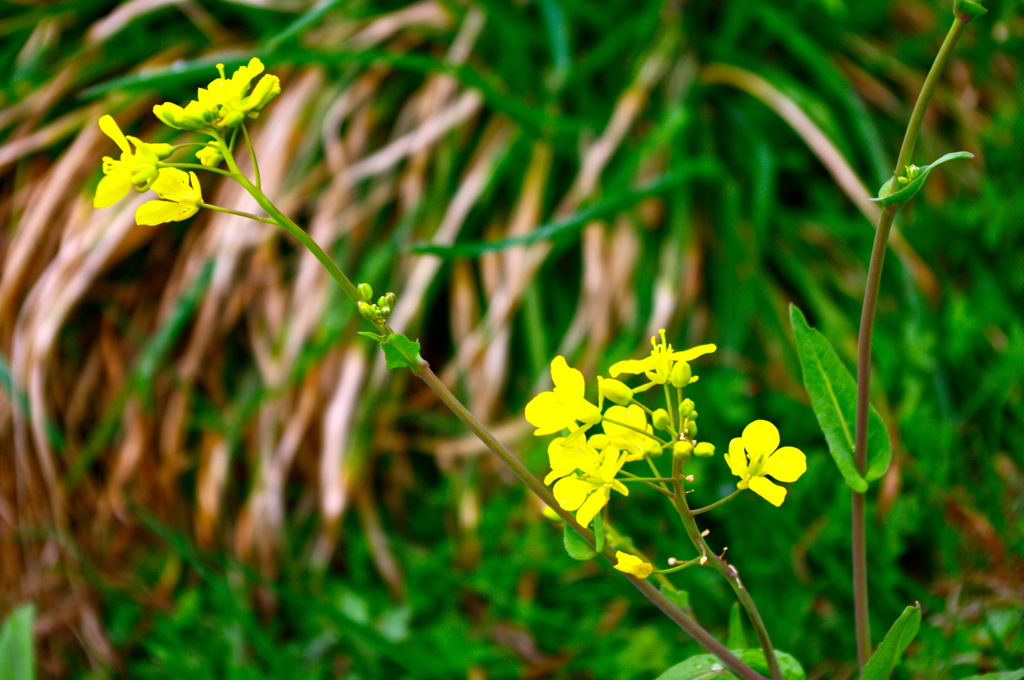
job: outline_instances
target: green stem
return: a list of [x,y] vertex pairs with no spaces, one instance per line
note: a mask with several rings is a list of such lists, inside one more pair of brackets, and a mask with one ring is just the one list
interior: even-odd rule
[[261,182],[260,173],[257,160],[253,146],[249,135],[244,123],[239,127],[241,127],[249,154],[254,176],[254,183],[256,187],[261,189]]
[[[882,210],[877,227],[870,258],[858,337],[857,392],[855,426],[855,463],[862,477],[867,469],[867,449],[872,335],[881,277],[890,231],[898,208],[887,207]],[[866,545],[866,496],[855,491],[852,494],[851,519],[851,538],[855,625],[858,665],[862,671],[872,653],[868,599]],[[966,22],[955,19],[925,80],[908,124],[894,172],[894,177],[898,177],[905,166],[910,163],[927,107],[956,42],[962,33]]]
[[261,189],[248,180],[240,171],[230,149],[223,139],[218,137],[222,152],[234,179],[239,182],[276,223],[292,235],[316,257],[338,284],[353,303],[358,303],[361,299],[357,289],[328,254],[302,229],[281,212],[266,196]]
[[629,429],[653,439],[662,445],[667,443],[663,440],[646,431],[630,425],[602,416],[602,422],[610,423],[614,425]]
[[695,516],[705,513],[722,505],[731,500],[739,494],[742,490],[738,489],[729,495],[707,506],[691,511],[691,514]]
[[754,629],[768,664],[772,679],[779,680],[783,678],[770,637],[752,597],[742,583],[736,568],[710,550],[687,504],[682,472],[682,457],[673,455],[674,504],[681,519],[687,534],[693,544],[701,553],[706,565],[711,567],[724,577],[733,590],[736,597],[746,612],[749,620]]
[[202,165],[201,164],[181,163],[159,163],[156,167],[171,167],[186,170],[196,170],[213,172],[231,178],[235,178],[235,174],[221,169]]
[[666,574],[675,572],[699,564],[702,558],[695,558],[695,559],[679,564],[673,567],[661,570],[655,570],[654,573],[661,574]]
[[200,203],[199,207],[237,216],[244,217],[254,220],[278,226],[278,222],[275,220],[262,217],[249,213],[230,209],[206,203]]
[[673,494],[664,486],[648,480],[657,480],[663,482],[669,478],[658,477],[646,478],[641,478],[621,469],[619,473],[626,476],[619,480],[625,483],[637,481],[671,498]]

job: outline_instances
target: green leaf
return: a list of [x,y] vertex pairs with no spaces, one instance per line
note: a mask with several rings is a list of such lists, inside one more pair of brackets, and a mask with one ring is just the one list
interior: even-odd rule
[[744,631],[741,610],[738,602],[734,602],[730,610],[727,642],[727,646],[731,649],[742,649],[748,647]]
[[387,369],[393,369],[406,367],[411,368],[424,362],[419,353],[420,349],[420,343],[409,340],[406,336],[399,334],[392,334],[383,339],[380,343],[385,355]]
[[571,558],[580,561],[586,561],[594,558],[598,554],[588,543],[567,524],[563,524],[564,531],[563,540],[566,551]]
[[599,512],[594,518],[593,523],[595,538],[595,549],[597,553],[603,552],[605,547],[605,531],[603,525],[603,521]]
[[377,342],[381,342],[385,337],[375,333],[363,331],[360,331],[355,334],[365,337],[369,338]]
[[681,609],[685,611],[690,607],[689,595],[687,591],[679,590],[667,585],[661,585],[660,592]]
[[861,680],[888,680],[892,672],[906,648],[912,641],[920,628],[921,614],[919,605],[907,607],[890,629],[874,654],[865,666]]
[[[702,654],[688,659],[666,670],[657,680],[736,680],[737,676],[725,668],[719,658],[709,654]],[[775,651],[784,680],[805,680],[806,674],[799,662],[788,653]],[[762,675],[769,676],[769,671],[761,649],[744,649],[742,650],[732,650],[741,660]]]
[[940,165],[954,159],[963,158],[974,158],[975,156],[968,152],[963,151],[946,154],[931,164],[918,169],[918,175],[896,191],[891,190],[898,186],[894,184],[892,178],[885,183],[879,192],[878,198],[868,199],[880,203],[884,206],[892,206],[900,208],[907,204],[920,190],[931,171]]
[[0,680],[35,680],[35,660],[33,648],[33,631],[35,608],[33,604],[29,603],[20,606],[13,611],[5,621],[0,629]]
[[867,482],[880,478],[888,468],[891,457],[892,448],[887,429],[873,406],[869,407],[867,452],[868,468],[864,478],[858,473],[854,458],[856,398],[856,382],[826,338],[819,332],[810,328],[802,312],[791,304],[790,315],[805,386],[810,396],[811,404],[835,462],[849,487],[862,494],[867,488]]
[[971,676],[962,680],[1024,680],[1024,669],[1023,670],[989,673]]

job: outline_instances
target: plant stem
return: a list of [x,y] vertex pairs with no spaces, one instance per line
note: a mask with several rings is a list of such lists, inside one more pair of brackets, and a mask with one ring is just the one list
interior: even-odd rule
[[738,489],[725,497],[707,506],[691,511],[691,514],[695,516],[701,514],[705,513],[722,505],[731,500],[739,494],[742,490]]
[[752,598],[740,579],[738,571],[721,557],[710,550],[687,504],[682,472],[682,457],[673,456],[674,504],[690,540],[706,559],[705,564],[710,566],[721,574],[732,588],[737,599],[743,607],[754,629],[767,662],[773,680],[782,680],[782,674],[767,630]]
[[277,221],[272,219],[262,217],[242,211],[239,211],[201,202],[200,207],[224,213],[247,218],[257,221],[279,226]]
[[224,158],[235,178],[257,202],[278,224],[292,235],[317,258],[354,304],[359,302],[361,298],[355,286],[341,270],[333,260],[305,231],[277,209],[261,190],[246,178],[239,169],[231,151],[221,138],[218,138]]
[[[862,477],[867,471],[867,451],[872,335],[882,270],[890,231],[898,208],[886,207],[881,211],[871,252],[858,338],[857,369],[857,393],[855,427],[855,463]],[[867,584],[866,534],[866,496],[855,491],[852,493],[851,518],[851,540],[855,625],[858,665],[862,671],[872,653]],[[914,108],[903,140],[894,172],[894,178],[899,176],[904,167],[909,164],[927,107],[955,44],[967,24],[959,19],[955,19],[929,71]]]

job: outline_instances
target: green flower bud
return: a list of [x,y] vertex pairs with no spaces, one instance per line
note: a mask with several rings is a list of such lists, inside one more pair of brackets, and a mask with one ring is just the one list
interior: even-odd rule
[[162,143],[151,143],[147,145],[152,152],[156,155],[158,159],[163,160],[170,156],[173,152],[173,148],[170,144]]
[[673,456],[685,460],[690,457],[694,450],[693,445],[688,441],[685,440],[676,442],[673,446]]
[[378,310],[373,306],[364,301],[358,301],[357,306],[359,313],[365,320],[372,321],[376,321],[378,317]]
[[600,389],[603,396],[618,405],[627,406],[632,402],[633,396],[633,391],[626,385],[622,382],[615,379],[607,378],[600,378],[599,383]]
[[684,387],[689,384],[692,376],[692,371],[690,365],[685,361],[678,361],[673,367],[670,372],[669,379],[673,386],[679,388]]
[[962,22],[967,23],[973,19],[986,13],[988,10],[979,3],[974,0],[954,0],[954,15]]
[[389,307],[394,308],[396,304],[396,294],[393,292],[387,292],[384,297],[385,297],[385,305]]
[[715,449],[714,445],[708,442],[699,442],[693,449],[693,453],[695,456],[704,458],[713,456]]
[[668,431],[671,425],[666,409],[659,408],[652,413],[652,421],[655,428]]
[[391,315],[391,308],[387,306],[382,306],[380,309],[380,316],[385,319]]
[[366,282],[358,284],[357,289],[361,298],[365,302],[369,302],[371,299],[373,294],[372,287]]
[[694,421],[698,418],[698,414],[699,415],[697,411],[692,411],[688,417],[688,420],[693,421]]
[[215,142],[205,147],[196,153],[197,158],[203,166],[210,167],[215,167],[219,166],[223,158],[219,148],[217,147]]
[[692,420],[688,419],[684,421],[682,431],[687,434],[691,438],[695,438],[698,432],[698,428],[696,422]]
[[691,399],[687,398],[682,401],[679,406],[679,414],[684,420],[690,417],[694,410],[695,404]]

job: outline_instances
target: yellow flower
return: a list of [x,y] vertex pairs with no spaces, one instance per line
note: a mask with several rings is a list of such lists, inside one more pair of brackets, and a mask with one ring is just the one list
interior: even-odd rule
[[151,187],[162,200],[149,201],[140,206],[136,212],[136,222],[140,225],[155,225],[173,221],[180,221],[192,216],[197,212],[202,203],[201,188],[197,177],[194,172],[186,173],[178,168],[161,168],[158,177]]
[[624,552],[616,551],[617,564],[613,567],[620,571],[634,576],[641,579],[645,579],[653,573],[654,569],[653,565],[645,562],[640,558]]
[[600,453],[600,465],[594,470],[581,476],[568,476],[561,479],[554,485],[552,492],[563,508],[569,511],[577,510],[576,519],[579,524],[586,527],[608,502],[612,488],[624,495],[628,495],[628,488],[621,482],[615,479],[625,460],[616,447],[609,445]]
[[780,482],[795,482],[806,470],[806,455],[795,447],[779,447],[780,441],[779,431],[772,423],[759,419],[749,424],[744,430],[742,436],[731,440],[728,453],[724,457],[733,474],[741,478],[736,487],[742,489],[749,488],[777,507],[784,501],[787,491],[765,477],[769,475]]
[[[145,191],[158,177],[158,162],[169,156],[173,152],[169,144],[147,144],[135,137],[125,137],[114,119],[109,115],[103,115],[99,121],[99,126],[103,132],[115,142],[122,152],[119,161],[108,157],[103,157],[103,168],[104,176],[97,187],[94,199],[94,208],[105,208],[121,200],[133,185],[140,191]],[[136,148],[133,154],[129,141]]]
[[601,416],[599,409],[584,398],[584,379],[581,372],[568,366],[563,356],[557,356],[551,363],[551,372],[554,389],[539,394],[526,405],[525,414],[526,420],[536,427],[535,436],[542,436],[558,432],[566,428],[574,430],[580,421],[589,426],[600,422]]
[[[653,348],[649,356],[641,360],[627,360],[618,362],[609,368],[609,373],[613,378],[623,373],[630,374],[636,374],[643,373],[650,382],[637,388],[633,388],[633,392],[642,392],[657,384],[665,384],[669,379],[673,367],[677,362],[690,361],[705,354],[713,352],[718,348],[713,344],[707,344],[683,351],[674,351],[671,345],[666,342],[665,329],[659,331],[661,342],[656,337],[652,337],[651,341]],[[697,377],[692,377],[689,382],[695,381]]]
[[[612,406],[605,412],[602,427],[612,442],[626,453],[626,462],[642,459],[645,455],[656,454],[660,451],[660,446],[657,440],[653,438],[653,429],[646,421],[646,414],[640,405],[635,404],[627,408],[622,406]],[[650,432],[652,436],[647,436],[642,432]]]
[[252,80],[264,70],[264,66],[258,58],[253,57],[247,65],[238,68],[230,79],[226,77],[223,64],[216,64],[221,76],[198,90],[198,100],[191,102],[184,108],[172,103],[166,103],[154,106],[154,113],[162,122],[177,129],[200,130],[208,125],[220,128],[234,128],[248,117],[256,118],[260,110],[281,91],[278,76],[264,75],[248,95]]
[[569,441],[564,437],[560,437],[553,440],[548,447],[549,461],[551,470],[543,481],[547,486],[558,479],[569,475],[578,470],[588,474],[594,472],[599,468],[601,460],[600,455],[592,443],[594,438],[588,442],[582,437],[577,437]]

